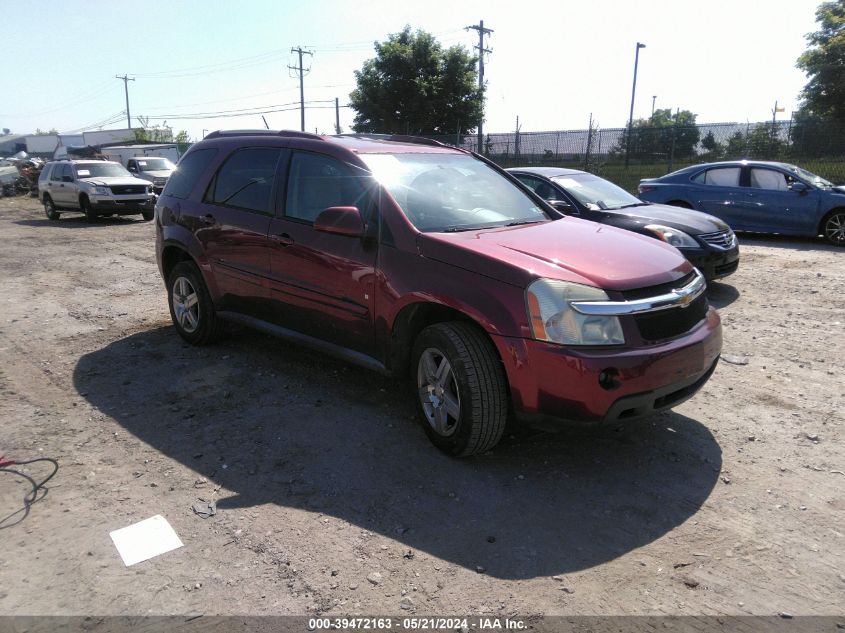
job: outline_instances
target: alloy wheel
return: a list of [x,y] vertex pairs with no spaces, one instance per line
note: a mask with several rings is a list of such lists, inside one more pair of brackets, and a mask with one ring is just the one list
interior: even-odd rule
[[443,353],[435,348],[428,348],[421,354],[418,366],[417,377],[418,393],[425,417],[432,429],[438,434],[444,437],[451,436],[457,429],[461,411],[460,398],[456,379],[450,363]]
[[825,236],[828,241],[835,244],[845,244],[845,213],[837,213],[828,218],[824,228],[825,232]]
[[181,276],[174,281],[172,293],[172,301],[175,317],[180,327],[187,333],[193,333],[199,325],[200,314],[199,299],[197,292],[190,280],[185,277]]

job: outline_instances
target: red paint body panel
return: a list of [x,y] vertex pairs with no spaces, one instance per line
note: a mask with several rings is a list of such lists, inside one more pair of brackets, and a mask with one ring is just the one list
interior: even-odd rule
[[[406,368],[392,365],[414,342],[397,339],[397,324],[422,305],[474,322],[489,335],[502,359],[516,413],[586,421],[603,419],[641,407],[659,408],[690,396],[709,376],[721,349],[721,325],[713,309],[693,329],[659,345],[643,341],[632,317],[619,318],[627,344],[607,348],[564,346],[533,340],[525,304],[525,290],[533,280],[544,277],[604,288],[616,300],[622,291],[670,283],[689,273],[692,267],[677,250],[649,237],[571,217],[532,225],[451,233],[421,233],[414,227],[388,192],[373,182],[373,201],[380,226],[366,226],[362,237],[323,233],[310,224],[285,216],[283,206],[288,154],[297,150],[321,153],[342,161],[353,171],[367,169],[357,154],[369,152],[455,153],[451,148],[344,137],[280,138],[271,135],[248,137],[248,146],[282,147],[272,215],[252,215],[245,220],[242,213],[205,204],[201,199],[216,171],[230,153],[246,144],[243,138],[221,136],[197,145],[219,149],[186,200],[162,195],[156,208],[157,258],[163,275],[167,249],[178,249],[198,263],[216,308],[243,310],[250,315],[364,355],[394,373]],[[612,368],[617,382],[608,389],[598,382],[602,372]],[[203,216],[213,214],[215,224],[203,225]]]

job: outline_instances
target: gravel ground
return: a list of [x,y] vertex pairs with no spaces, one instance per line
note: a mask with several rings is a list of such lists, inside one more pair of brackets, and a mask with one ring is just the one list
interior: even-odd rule
[[[19,524],[0,531],[0,614],[405,614],[526,616],[533,614],[842,614],[845,610],[845,465],[843,439],[845,252],[815,241],[743,236],[740,271],[707,291],[724,318],[726,359],[699,395],[669,413],[615,427],[565,430],[556,434],[519,431],[483,457],[455,461],[435,451],[415,421],[408,386],[261,335],[239,331],[214,347],[198,349],[183,344],[170,326],[165,293],[155,265],[153,225],[134,219],[106,219],[91,225],[72,215],[50,223],[34,198],[0,199],[0,420],[0,453],[19,460],[49,455],[61,463],[46,495]],[[132,567],[123,566],[108,532],[158,514],[167,518],[186,546]],[[21,478],[1,474],[0,517],[16,510],[27,489]],[[216,500],[217,514],[205,520],[191,510],[199,500]],[[40,477],[44,467],[25,471]]]

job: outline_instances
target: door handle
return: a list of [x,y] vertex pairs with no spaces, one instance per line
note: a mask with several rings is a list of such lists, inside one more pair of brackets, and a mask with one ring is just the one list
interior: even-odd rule
[[285,247],[293,244],[294,242],[290,235],[286,233],[280,234],[273,234],[269,236],[274,243],[279,246]]

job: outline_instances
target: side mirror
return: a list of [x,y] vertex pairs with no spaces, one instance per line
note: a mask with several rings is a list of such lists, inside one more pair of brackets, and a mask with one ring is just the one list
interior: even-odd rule
[[314,226],[315,230],[323,232],[352,237],[362,237],[364,230],[364,226],[359,209],[353,206],[339,206],[337,207],[330,207],[320,212],[315,221]]
[[804,182],[794,181],[791,187],[791,191],[801,194],[805,193],[810,189]]
[[68,183],[73,182],[73,176],[63,175],[61,180],[64,182]]
[[565,214],[571,214],[575,213],[573,206],[568,202],[564,200],[549,200],[548,203],[555,209]]

